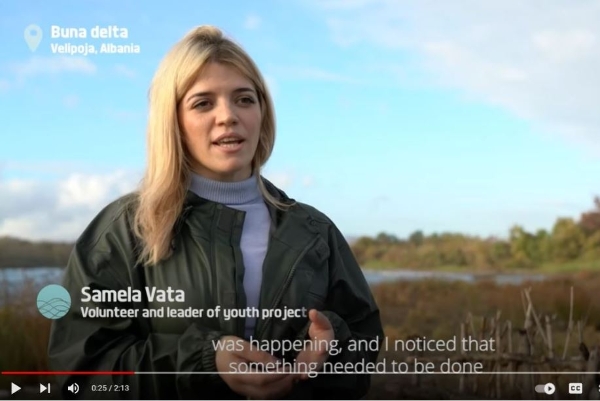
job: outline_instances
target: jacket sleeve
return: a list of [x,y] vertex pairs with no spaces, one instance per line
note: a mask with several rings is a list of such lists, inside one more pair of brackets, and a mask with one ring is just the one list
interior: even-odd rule
[[[118,227],[106,233],[95,235],[96,229],[89,229],[75,245],[66,268],[63,286],[70,292],[72,305],[66,316],[53,322],[49,342],[49,364],[54,371],[100,372],[128,371],[143,372],[216,372],[214,341],[218,340],[224,333],[196,325],[191,325],[181,334],[152,333],[144,329],[145,322],[139,309],[137,318],[92,318],[83,316],[82,309],[87,307],[105,309],[135,309],[138,305],[126,302],[115,304],[82,302],[82,287],[86,286],[95,289],[126,290],[131,285],[132,258],[123,228]],[[156,375],[98,375],[90,376],[70,375],[58,376],[61,394],[65,398],[74,396],[65,389],[69,384],[78,383],[80,390],[76,397],[84,399],[96,398],[111,399],[115,398],[144,399],[202,398],[199,392],[211,391],[220,392],[228,388],[218,374],[206,374],[194,375],[180,373]],[[121,385],[118,392],[102,392],[92,391],[92,384]]]
[[[332,365],[339,363],[353,367],[359,362],[368,363],[377,361],[379,350],[384,336],[378,308],[373,297],[369,286],[347,242],[337,228],[333,226],[330,242],[331,255],[329,260],[330,282],[325,308],[322,312],[331,321],[341,353],[329,356],[328,363]],[[370,388],[370,374],[341,373],[320,375],[312,380],[313,396],[322,399],[354,399],[364,397]],[[365,340],[370,344],[377,343],[377,350],[366,350],[364,346],[357,351],[347,349],[351,340]]]

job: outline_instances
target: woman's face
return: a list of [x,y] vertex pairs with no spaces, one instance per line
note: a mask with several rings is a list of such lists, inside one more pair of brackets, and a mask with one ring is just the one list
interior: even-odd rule
[[180,126],[183,131],[184,144],[193,158],[193,170],[198,174],[210,179],[222,181],[239,181],[249,178],[252,170],[251,165],[259,140],[261,121],[261,111],[256,91],[252,82],[233,68],[219,63],[208,63],[199,78],[185,95],[180,103],[178,114]]

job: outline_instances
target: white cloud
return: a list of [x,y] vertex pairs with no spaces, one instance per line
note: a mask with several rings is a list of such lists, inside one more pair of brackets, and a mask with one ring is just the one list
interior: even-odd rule
[[113,173],[101,175],[77,174],[73,174],[58,183],[57,206],[58,210],[70,210],[71,208],[82,207],[97,209],[105,205],[107,201],[117,195],[126,193],[132,190],[135,182],[129,173],[124,171],[117,171]]
[[[458,0],[450,2],[434,0],[354,0],[350,1],[330,0],[314,0],[307,3],[319,11],[330,30],[332,40],[340,46],[366,44],[391,53],[408,50],[417,55],[417,64],[425,73],[422,84],[457,88],[467,95],[496,105],[540,125],[544,129],[600,152],[600,114],[596,111],[600,100],[600,30],[600,3],[591,1],[567,2],[555,0],[534,0],[530,1],[510,0],[499,2],[472,0]],[[398,71],[405,70],[403,65],[398,67]]]
[[292,186],[297,185],[307,188],[315,186],[315,179],[313,176],[309,175],[300,176],[291,172],[281,171],[264,171],[263,175],[274,184],[280,188],[284,190],[289,190]]
[[15,179],[0,181],[0,191],[3,195],[3,201],[0,205],[0,236],[5,235],[14,236],[34,240],[43,239],[71,241],[76,239],[99,211],[110,202],[125,194],[134,190],[139,180],[139,175],[128,171],[116,171],[105,174],[72,174],[55,181],[25,180]]
[[[97,214],[107,205],[121,196],[134,190],[139,182],[142,173],[125,170],[118,170],[105,173],[72,173],[50,181],[31,179],[13,179],[3,180],[0,174],[0,191],[2,198],[0,205],[0,237],[5,235],[34,240],[49,240],[74,241]],[[264,174],[269,180],[282,189],[287,190],[294,182],[292,174],[284,172],[278,173]],[[15,163],[7,163],[0,166],[3,171],[24,171]],[[305,176],[301,182],[306,186],[313,185],[313,177]],[[75,165],[67,164],[63,166],[55,166],[58,173],[64,172],[64,168]],[[28,167],[32,171],[33,166],[21,166]]]
[[80,101],[79,97],[76,95],[67,95],[63,100],[64,106],[71,109],[78,106]]
[[43,172],[45,176],[46,174],[62,176],[71,174],[74,171],[82,172],[83,171],[90,172],[97,171],[98,168],[77,162],[61,161],[38,161],[32,162],[28,161],[6,160],[0,162],[0,172],[5,171],[10,171],[14,173],[29,175]]
[[90,61],[90,59],[85,57],[51,56],[41,57],[37,56],[30,58],[27,62],[19,63],[13,63],[9,68],[16,76],[18,81],[23,81],[31,77],[42,75],[54,75],[64,73],[96,74],[97,69],[96,65]]
[[532,36],[532,43],[539,52],[545,57],[558,63],[565,62],[571,62],[585,59],[590,52],[594,51],[594,47],[597,45],[596,34],[592,32],[579,29],[572,29],[574,30],[560,32],[548,30],[548,31],[535,32]]
[[140,23],[146,26],[148,26],[152,24],[152,20],[148,14],[140,14],[139,17],[140,18],[139,21]]
[[314,186],[315,182],[314,177],[312,176],[304,176],[302,180],[302,185],[305,187],[310,187]]
[[262,22],[260,17],[256,15],[252,14],[247,16],[244,22],[244,27],[249,30],[255,30],[259,28]]
[[119,65],[115,65],[114,69],[117,74],[125,77],[133,79],[137,76],[137,74],[134,70],[127,66],[122,64],[117,64]]
[[8,80],[0,79],[0,93],[2,93],[7,92],[10,88],[10,83]]
[[356,79],[339,73],[329,71],[315,67],[278,67],[276,70],[279,74],[297,79],[304,79],[329,82],[353,84],[360,83]]
[[143,114],[139,112],[122,110],[112,110],[112,109],[107,111],[108,116],[113,119],[123,122],[127,122],[139,120],[143,118]]
[[281,172],[269,173],[267,172],[263,175],[276,186],[284,190],[288,189],[292,184],[294,180],[292,175],[289,173]]
[[278,92],[278,86],[277,82],[274,77],[265,74],[264,79],[266,82],[267,87],[272,97],[275,98]]

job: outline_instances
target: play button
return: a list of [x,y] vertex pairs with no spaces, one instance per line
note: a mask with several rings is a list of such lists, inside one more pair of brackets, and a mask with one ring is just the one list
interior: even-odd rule
[[11,394],[13,394],[19,391],[21,388],[17,385],[13,383],[11,383]]

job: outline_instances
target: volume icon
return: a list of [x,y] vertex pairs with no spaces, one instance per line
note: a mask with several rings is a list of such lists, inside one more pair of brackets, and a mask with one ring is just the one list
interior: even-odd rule
[[73,393],[73,394],[77,394],[79,391],[79,387],[77,383],[73,383],[67,387],[67,390]]

